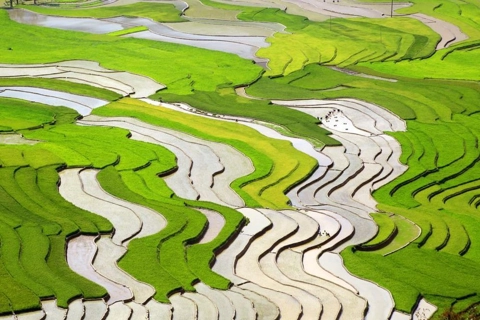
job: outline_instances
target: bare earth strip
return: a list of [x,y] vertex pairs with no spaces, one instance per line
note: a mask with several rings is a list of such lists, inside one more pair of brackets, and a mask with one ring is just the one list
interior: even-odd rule
[[84,319],[99,320],[103,320],[106,315],[108,311],[107,306],[103,301],[99,300],[86,300],[85,302],[84,300],[85,312]]
[[204,295],[199,293],[185,292],[182,296],[191,300],[196,304],[197,308],[197,320],[203,320],[218,319],[218,311],[214,303]]
[[109,236],[103,236],[96,242],[97,248],[97,254],[92,264],[98,273],[110,279],[115,282],[123,285],[131,290],[133,294],[133,298],[135,302],[143,304],[155,294],[154,288],[133,278],[118,267],[116,263],[127,251],[125,247],[114,244]]
[[38,141],[27,139],[24,138],[23,135],[14,133],[7,133],[5,134],[1,134],[0,137],[0,144],[13,145],[23,144],[28,145],[33,145],[37,143],[38,143]]
[[311,288],[306,288],[288,278],[285,274],[281,272],[277,263],[277,256],[279,252],[289,247],[315,238],[318,233],[319,226],[314,220],[307,216],[295,211],[286,211],[278,212],[270,211],[269,216],[273,223],[281,223],[282,215],[288,218],[295,220],[298,226],[298,231],[292,236],[282,241],[259,259],[259,263],[262,270],[265,275],[283,285],[290,288],[288,292],[301,303],[304,318],[309,319],[314,318],[319,314],[321,314],[324,308],[321,296],[314,293]]
[[130,308],[121,302],[117,302],[109,306],[109,312],[106,318],[106,320],[127,320],[131,317],[132,311]]
[[215,290],[202,283],[195,284],[195,289],[201,294],[207,297],[213,302],[214,302],[218,312],[218,320],[230,320],[234,319],[235,315],[235,310],[233,304],[223,292],[219,290]]
[[[293,219],[285,217],[281,219],[281,224],[277,221],[272,221],[273,228],[257,238],[253,241],[248,249],[236,262],[235,271],[238,276],[252,282],[242,286],[261,294],[267,296],[279,307],[281,316],[287,319],[295,319],[301,314],[301,304],[294,296],[295,293],[288,287],[281,284],[265,275],[258,263],[258,259],[270,250],[277,242],[289,237],[297,231],[298,226]],[[257,210],[271,220],[275,215],[275,211],[261,210]],[[264,288],[263,289],[252,284],[254,283]]]
[[66,320],[79,320],[83,319],[85,308],[82,299],[77,299],[69,303],[69,307],[67,312],[67,316]]

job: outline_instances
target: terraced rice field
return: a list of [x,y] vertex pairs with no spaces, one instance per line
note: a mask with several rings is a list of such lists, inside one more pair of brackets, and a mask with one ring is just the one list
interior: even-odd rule
[[234,0],[139,1],[135,0],[40,1],[6,2],[0,13],[0,308],[0,319],[94,320],[161,319],[188,320],[322,319],[333,320],[480,319],[480,224],[478,212],[480,204],[480,116],[480,4],[474,0],[414,0],[410,3],[380,1]]

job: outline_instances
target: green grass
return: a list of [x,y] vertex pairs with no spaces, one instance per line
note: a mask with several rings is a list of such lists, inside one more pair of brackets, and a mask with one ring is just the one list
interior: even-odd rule
[[34,102],[29,102],[22,100],[7,98],[0,98],[0,126],[4,128],[2,131],[15,131],[39,127],[56,122],[60,123],[71,120],[78,114],[76,112],[66,108],[60,107],[57,109]]
[[[20,300],[12,302],[14,310],[27,310],[38,307],[38,298],[49,298],[55,296],[59,306],[66,307],[72,298],[82,296],[89,298],[97,298],[105,295],[106,291],[97,285],[85,280],[73,272],[67,265],[65,258],[65,242],[68,235],[79,232],[98,234],[99,230],[103,232],[112,230],[111,224],[105,220],[74,207],[62,199],[57,202],[53,202],[45,195],[54,190],[58,194],[56,187],[58,175],[53,167],[36,170],[30,167],[17,168],[13,167],[0,168],[1,181],[0,186],[1,199],[0,208],[0,237],[2,242],[1,257],[6,270],[18,281],[17,289],[24,295]],[[30,292],[26,294],[21,287],[29,288]],[[10,281],[6,276],[2,276],[6,283]],[[96,222],[100,229],[91,222]],[[55,263],[49,265],[50,260]],[[0,312],[7,312],[4,308]],[[42,188],[46,189],[44,194]]]
[[239,17],[244,20],[267,21],[273,21],[283,23],[288,27],[287,31],[295,31],[290,34],[277,33],[269,40],[271,46],[259,50],[258,56],[270,59],[269,69],[264,76],[287,75],[303,68],[306,64],[319,63],[331,65],[348,66],[361,62],[390,60],[397,61],[429,56],[434,53],[434,48],[439,37],[420,22],[408,18],[380,19],[367,19],[363,18],[351,19],[332,19],[321,22],[314,22],[300,18],[294,19],[288,19],[283,11],[276,9],[261,9],[256,11],[243,13]]
[[444,253],[428,250],[415,248],[410,246],[386,257],[359,251],[354,253],[350,250],[344,250],[342,254],[346,267],[354,273],[363,275],[375,280],[379,285],[389,288],[393,295],[397,309],[411,313],[413,304],[419,294],[424,296],[431,295],[439,295],[453,300],[479,291],[478,264],[470,260]]
[[[115,70],[127,70],[131,72],[148,76],[155,80],[168,86],[170,92],[186,94],[190,93],[194,90],[214,91],[219,84],[237,85],[248,83],[259,75],[261,68],[235,55],[174,44],[147,40],[96,35],[19,24],[9,20],[6,11],[0,11],[0,26],[4,32],[1,43],[3,48],[12,48],[2,53],[2,63],[41,63],[77,59],[98,61],[103,67]],[[35,50],[35,56],[31,54],[31,43],[36,43]],[[83,50],[78,50],[78,43],[82,43]]]
[[144,26],[137,26],[139,27],[134,27],[126,29],[108,33],[108,35],[113,36],[121,36],[125,35],[140,32],[149,30],[148,29],[148,28]]
[[[461,82],[430,80],[420,80],[401,78],[395,83],[379,80],[362,78],[357,76],[349,75],[317,65],[309,65],[304,70],[295,72],[288,76],[273,79],[269,79],[264,77],[248,88],[247,93],[254,96],[272,99],[322,99],[350,97],[374,103],[390,110],[406,120],[416,120],[424,122],[433,122],[439,118],[445,121],[451,121],[452,115],[459,112],[471,112],[477,109],[475,102],[478,97],[478,91],[473,84],[466,82]],[[340,88],[340,90],[327,90],[333,88]],[[446,99],[449,103],[445,103]]]
[[379,250],[374,252],[382,255],[389,254],[398,250],[399,250],[415,240],[419,235],[419,229],[410,221],[399,215],[392,216],[392,218],[399,233],[394,237],[393,241],[386,246]]
[[[408,61],[376,63],[361,63],[357,65],[363,67],[367,70],[369,69],[387,75],[391,75],[421,79],[425,78],[448,79],[467,80],[476,81],[480,80],[480,71],[476,68],[471,68],[471,63],[478,60],[480,53],[478,46],[478,40],[465,45],[459,44],[436,52],[433,56],[428,59]],[[472,50],[466,50],[474,43],[477,47]],[[438,68],[438,64],[443,67]]]
[[5,298],[1,300],[9,303],[1,303],[0,313],[4,314],[9,313],[13,310],[30,310],[40,308],[40,301],[38,295],[32,290],[36,287],[31,285],[30,280],[26,277],[24,273],[20,274],[22,268],[18,268],[19,258],[18,254],[19,240],[11,226],[7,225],[0,218],[0,238],[2,242],[0,249],[1,264],[0,265],[0,277],[2,281],[2,287],[0,290]]
[[17,78],[2,78],[0,80],[0,86],[7,86],[11,87],[13,86],[30,87],[34,84],[35,88],[41,88],[59,91],[96,98],[108,101],[112,101],[121,98],[121,95],[109,90],[84,84],[66,81],[58,79],[36,78],[25,77]]
[[380,213],[371,214],[371,215],[375,222],[378,226],[378,232],[374,238],[362,245],[365,246],[371,246],[378,245],[383,243],[390,238],[396,229],[395,223],[389,215]]
[[[316,65],[308,65],[304,69],[282,77],[271,79],[264,77],[247,89],[247,94],[270,99],[321,99],[351,97],[374,103],[387,108],[408,121],[408,132],[390,133],[402,143],[403,153],[400,160],[409,165],[408,172],[374,192],[380,210],[404,216],[419,225],[422,230],[420,237],[415,240],[418,230],[405,222],[403,233],[399,232],[396,241],[382,251],[354,253],[366,258],[346,265],[353,272],[363,277],[370,278],[392,290],[394,298],[402,310],[408,311],[415,303],[419,292],[427,294],[428,290],[416,290],[417,276],[408,272],[408,268],[400,264],[395,274],[380,274],[361,263],[374,263],[378,265],[383,260],[371,256],[380,253],[384,254],[397,249],[413,240],[411,247],[420,245],[418,256],[425,254],[425,259],[436,259],[435,254],[441,254],[451,267],[461,258],[459,254],[471,240],[470,248],[463,257],[471,261],[478,261],[478,252],[474,248],[478,234],[476,219],[478,212],[466,202],[432,202],[430,197],[443,190],[461,190],[460,186],[475,181],[478,174],[476,160],[478,156],[478,126],[476,116],[467,116],[478,113],[478,87],[473,83],[458,81],[428,80],[399,77],[396,83],[364,78],[345,74]],[[423,270],[424,274],[439,282],[448,279],[447,272],[434,275],[434,271]],[[450,289],[438,287],[436,292],[443,296],[452,296]],[[359,68],[358,71],[365,72],[369,70]],[[400,279],[396,274],[402,274],[404,278]],[[328,89],[341,88],[334,91]]]
[[125,183],[122,176],[111,166],[99,172],[98,178],[102,186],[107,192],[133,202],[148,206],[160,213],[167,219],[168,223],[166,227],[157,234],[147,237],[133,240],[130,244],[128,253],[120,260],[119,265],[138,279],[149,283],[156,288],[155,298],[166,303],[170,294],[181,289],[193,291],[193,283],[198,280],[188,267],[185,255],[185,245],[196,238],[201,232],[206,221],[206,217],[193,210],[177,205],[162,203],[158,201],[145,199],[142,195],[132,191]]
[[150,19],[161,22],[177,22],[184,21],[179,12],[174,5],[161,3],[155,3],[139,2],[128,5],[120,6],[99,7],[84,9],[74,9],[76,8],[67,9],[64,7],[59,8],[40,6],[20,6],[20,7],[39,13],[47,15],[73,17],[108,18],[120,16],[149,18]]
[[[119,265],[138,278],[154,285],[157,291],[156,298],[166,302],[170,294],[182,288],[193,292],[192,284],[199,279],[211,287],[222,289],[227,289],[230,285],[230,281],[211,271],[211,264],[214,258],[214,253],[225,244],[232,235],[244,222],[244,217],[235,210],[211,203],[186,200],[175,198],[165,198],[155,189],[149,189],[148,185],[155,184],[154,180],[160,180],[153,174],[144,174],[140,173],[148,168],[135,172],[131,171],[115,172],[114,168],[110,167],[100,172],[99,180],[104,188],[111,193],[153,208],[165,216],[168,221],[167,227],[156,235],[140,239],[133,240],[129,246],[129,251],[121,260]],[[218,236],[212,241],[202,244],[195,244],[202,232],[207,219],[193,208],[205,208],[216,211],[225,217],[226,224]],[[170,276],[165,279],[161,276],[165,272]]]
[[[89,127],[66,124],[67,125],[49,127],[44,130],[38,130],[30,132],[24,132],[25,137],[45,141],[50,143],[45,150],[42,143],[26,149],[31,150],[35,148],[38,152],[42,151],[50,153],[60,152],[54,156],[60,157],[60,163],[64,162],[71,166],[78,166],[85,165],[87,158],[95,168],[101,168],[116,163],[118,170],[133,169],[143,167],[151,161],[158,159],[159,155],[166,154],[167,150],[159,146],[154,146],[149,144],[128,139],[128,131],[123,129],[104,127]],[[64,152],[66,149],[70,149],[70,151]],[[39,158],[32,157],[34,160]]]
[[470,37],[474,39],[480,38],[480,33],[479,29],[480,25],[480,18],[479,20],[480,9],[475,1],[469,0],[463,2],[459,2],[440,0],[435,1],[431,0],[425,1],[411,1],[415,4],[413,6],[397,10],[398,13],[404,14],[420,12],[444,20],[460,27],[460,29]]

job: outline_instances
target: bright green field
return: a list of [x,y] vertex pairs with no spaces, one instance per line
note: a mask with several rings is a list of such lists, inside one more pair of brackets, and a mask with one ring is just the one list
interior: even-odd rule
[[180,17],[180,13],[173,5],[160,3],[153,3],[139,2],[133,4],[122,6],[104,7],[100,7],[85,9],[70,9],[34,6],[23,6],[23,8],[39,13],[47,15],[74,17],[108,18],[120,16],[149,18],[156,21],[165,22],[175,22],[184,21],[184,19]]
[[[373,193],[380,212],[374,216],[380,231],[367,245],[381,245],[395,229],[399,232],[386,244],[374,251],[344,249],[342,256],[349,271],[377,283],[391,292],[398,310],[411,312],[420,296],[438,305],[440,311],[450,308],[460,311],[480,302],[480,150],[480,4],[474,0],[413,0],[413,6],[399,10],[399,14],[421,13],[442,19],[459,27],[470,39],[436,51],[440,36],[417,20],[404,16],[381,19],[353,18],[316,22],[275,9],[233,6],[212,1],[192,2],[192,10],[209,18],[220,16],[254,22],[276,22],[286,26],[286,33],[276,33],[267,39],[270,45],[257,51],[258,56],[269,60],[267,70],[235,55],[175,44],[120,37],[126,33],[145,30],[141,27],[106,35],[96,35],[17,24],[9,19],[7,10],[0,10],[0,63],[23,64],[82,59],[96,61],[106,68],[145,75],[168,87],[150,98],[170,102],[184,102],[200,110],[261,120],[292,136],[310,139],[318,146],[339,144],[319,124],[319,120],[296,110],[270,104],[270,100],[355,98],[382,106],[406,121],[408,131],[391,133],[402,145],[401,162],[409,167],[403,175]],[[159,176],[176,168],[175,156],[162,146],[130,140],[128,131],[116,128],[79,126],[75,124],[76,112],[21,100],[0,98],[0,134],[16,132],[40,143],[33,145],[0,145],[0,314],[38,309],[42,299],[55,297],[63,308],[75,297],[98,298],[106,295],[104,289],[78,276],[69,269],[64,258],[66,239],[74,233],[103,234],[112,232],[112,225],[104,219],[75,207],[62,199],[57,190],[58,170],[76,167],[92,167],[100,170],[99,179],[102,187],[113,195],[154,209],[168,219],[167,227],[157,234],[130,242],[128,253],[119,261],[119,266],[140,280],[150,283],[156,290],[155,298],[166,303],[170,294],[179,290],[192,291],[194,283],[201,281],[214,288],[227,289],[231,283],[211,270],[215,255],[247,221],[235,210],[211,203],[179,199]],[[113,103],[93,111],[96,115],[112,117],[127,116],[209,140],[229,144],[251,159],[256,171],[234,181],[231,186],[244,200],[248,207],[288,208],[287,190],[310,175],[316,167],[315,161],[292,147],[290,143],[266,138],[255,131],[236,124],[195,117],[120,96],[107,90],[56,80],[21,78],[0,78],[0,86],[36,86],[105,99]],[[24,7],[40,13],[62,16],[103,18],[121,16],[150,18],[157,21],[181,23],[185,20],[173,5],[146,2],[128,5],[77,9],[30,6]],[[208,222],[198,208],[214,210],[225,218],[226,224],[218,236],[209,243],[198,244]],[[361,77],[332,69],[333,66],[386,78],[393,81]],[[246,94],[263,99],[253,100],[237,96],[234,88],[247,85]]]

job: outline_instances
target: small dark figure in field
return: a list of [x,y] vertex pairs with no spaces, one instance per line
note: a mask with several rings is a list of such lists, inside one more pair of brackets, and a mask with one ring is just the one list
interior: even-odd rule
[[464,311],[458,312],[453,311],[452,308],[446,310],[441,314],[439,319],[444,320],[480,320],[480,308],[478,304]]

